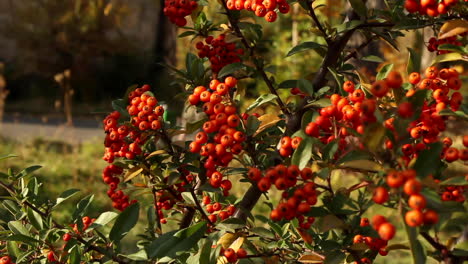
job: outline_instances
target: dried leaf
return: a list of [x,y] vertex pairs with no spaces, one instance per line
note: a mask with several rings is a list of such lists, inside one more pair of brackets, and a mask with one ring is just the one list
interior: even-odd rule
[[341,169],[355,169],[360,170],[373,172],[378,171],[382,171],[384,168],[379,164],[375,162],[368,160],[353,160],[355,161],[350,161],[342,163],[339,167]]
[[321,263],[325,260],[324,259],[317,255],[302,255],[298,260],[299,262],[308,264],[311,263]]
[[275,125],[277,123],[282,120],[282,119],[277,116],[278,115],[270,114],[266,114],[261,116],[257,119],[261,122],[259,127],[255,133],[254,136],[258,135],[260,133],[266,129],[271,127]]
[[127,182],[139,175],[143,170],[144,170],[142,166],[135,166],[137,167],[133,167],[128,170],[124,177],[124,181]]
[[468,20],[458,19],[456,20],[451,20],[445,23],[440,29],[438,39],[443,39],[458,35],[468,31]]
[[165,154],[168,153],[164,150],[157,150],[149,154],[146,158],[147,159],[148,159],[154,156]]

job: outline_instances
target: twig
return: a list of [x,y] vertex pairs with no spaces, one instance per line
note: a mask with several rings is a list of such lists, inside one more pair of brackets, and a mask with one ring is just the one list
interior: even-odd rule
[[[241,41],[245,47],[249,52],[251,57],[255,57],[255,47],[251,46],[241,31],[238,25],[238,21],[231,15],[229,10],[227,7],[226,0],[222,0],[222,3],[231,26],[237,36],[241,38]],[[281,99],[279,95],[274,87],[272,82],[268,77],[262,66],[255,62],[256,69],[260,74],[270,91],[270,93],[276,95],[276,101],[280,107],[283,113],[288,116],[291,114],[289,110]]]
[[315,11],[312,6],[313,1],[306,0],[306,3],[309,15],[313,20],[317,27],[321,32],[322,33],[324,38],[328,45],[331,41],[328,35],[318,19],[318,18],[315,13]]

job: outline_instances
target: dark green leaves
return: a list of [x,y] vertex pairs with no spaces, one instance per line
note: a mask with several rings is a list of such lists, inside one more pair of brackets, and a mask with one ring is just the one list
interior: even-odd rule
[[321,51],[316,51],[320,54],[324,49],[325,51],[325,46],[319,44],[315,42],[304,42],[300,44],[299,44],[291,49],[287,54],[286,56],[288,57],[298,53],[301,52],[313,49],[313,50],[317,49],[318,50],[323,50]]
[[299,79],[297,82],[297,86],[300,90],[308,95],[313,95],[314,93],[314,89],[311,82],[305,79]]
[[81,190],[77,189],[70,189],[65,191],[60,194],[56,201],[56,203],[54,207],[60,204],[73,196]]
[[408,56],[407,71],[408,75],[413,72],[419,72],[420,70],[421,57],[419,53],[418,53],[414,50],[410,48],[408,48]]
[[119,99],[112,101],[112,108],[120,113],[122,117],[124,117],[128,119],[130,116],[126,108],[127,104],[127,101],[124,99]]
[[194,247],[197,243],[203,236],[207,228],[206,222],[202,222],[176,232],[175,231],[169,232],[161,236],[157,239],[152,242],[146,249],[147,254],[151,258],[173,257],[180,253],[185,252],[189,250]]
[[26,176],[43,167],[39,165],[34,165],[32,166],[31,166],[22,170],[22,171],[15,176],[18,179]]
[[111,241],[117,242],[121,240],[136,224],[138,220],[139,216],[139,210],[140,208],[139,203],[134,203],[128,207],[119,215],[110,232],[109,237]]
[[244,70],[247,68],[246,65],[243,64],[239,62],[236,63],[228,64],[220,70],[218,74],[218,78],[222,78],[226,76],[231,75],[235,72],[240,70]]
[[381,80],[387,77],[387,76],[393,68],[394,65],[392,64],[388,64],[384,66],[383,66],[381,70],[380,70],[376,76],[377,81],[378,80]]
[[349,0],[350,3],[355,12],[361,17],[366,17],[367,15],[367,9],[365,5],[365,2],[361,0]]
[[420,152],[416,161],[413,167],[416,170],[418,178],[423,179],[430,174],[438,170],[442,163],[440,160],[440,154],[442,150],[443,146],[440,142],[430,144],[428,148]]
[[292,158],[291,163],[298,166],[301,170],[302,169],[307,165],[312,156],[313,141],[311,137],[305,137],[301,142],[297,149],[295,150],[293,155]]
[[272,94],[263,94],[255,100],[255,102],[250,105],[246,110],[247,111],[249,111],[259,106],[272,101],[276,99],[277,97],[276,95]]

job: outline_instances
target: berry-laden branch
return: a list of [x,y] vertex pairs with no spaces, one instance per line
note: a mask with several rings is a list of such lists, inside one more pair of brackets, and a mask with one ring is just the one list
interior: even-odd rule
[[[255,56],[255,47],[249,44],[247,40],[239,28],[237,19],[234,18],[227,7],[226,0],[222,0],[222,3],[226,13],[225,13],[229,21],[232,28],[238,37],[240,37],[242,42],[245,47],[249,52],[250,55],[253,59]],[[262,65],[257,62],[255,64],[257,70],[260,74],[262,78],[267,86],[271,94],[274,94],[276,97],[276,101],[280,107],[283,113],[287,116],[291,116],[290,110],[286,106],[280,97],[275,88],[272,82],[268,77]]]
[[426,232],[420,232],[421,236],[433,247],[438,251],[440,252],[444,260],[445,264],[458,264],[465,263],[465,261],[468,261],[468,256],[456,256],[451,253],[447,247],[439,243]]

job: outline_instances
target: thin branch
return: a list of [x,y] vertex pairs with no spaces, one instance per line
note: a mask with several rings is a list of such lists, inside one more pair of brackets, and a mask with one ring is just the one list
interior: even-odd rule
[[[248,50],[251,57],[255,57],[255,47],[250,45],[238,26],[238,21],[231,15],[230,11],[227,7],[226,0],[222,0],[222,3],[231,26],[237,36],[241,38],[241,41],[247,50]],[[272,94],[276,95],[276,101],[280,107],[283,113],[288,116],[291,114],[289,110],[281,99],[274,86],[270,79],[268,77],[263,67],[259,63],[255,63],[256,68],[259,73]]]
[[319,29],[327,43],[328,44],[330,44],[331,41],[328,35],[318,19],[318,18],[315,13],[315,11],[312,6],[314,0],[311,1],[307,0],[306,1],[306,3],[309,15],[313,20],[317,27]]

